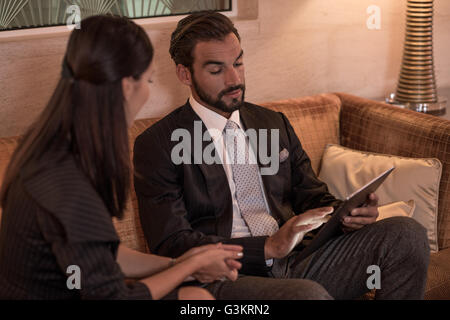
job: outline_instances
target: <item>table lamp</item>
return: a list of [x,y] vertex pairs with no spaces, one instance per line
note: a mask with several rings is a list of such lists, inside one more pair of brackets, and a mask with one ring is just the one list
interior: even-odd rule
[[438,115],[442,115],[446,113],[446,100],[437,95],[434,67],[433,50],[433,0],[407,0],[406,33],[403,52],[403,59],[396,91],[396,93],[392,93],[386,98],[386,102],[420,112]]

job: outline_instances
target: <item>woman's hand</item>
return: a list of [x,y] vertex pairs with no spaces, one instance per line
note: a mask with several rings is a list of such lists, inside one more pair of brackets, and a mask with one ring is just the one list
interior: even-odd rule
[[236,260],[242,258],[243,254],[242,252],[243,248],[237,245],[228,245],[219,243],[217,244],[211,244],[193,248],[188,251],[177,259],[177,263],[190,259],[195,260],[198,267],[197,271],[192,276],[197,280],[203,283],[209,283],[218,280],[228,279],[232,281],[236,280],[238,275],[238,270],[243,266]]

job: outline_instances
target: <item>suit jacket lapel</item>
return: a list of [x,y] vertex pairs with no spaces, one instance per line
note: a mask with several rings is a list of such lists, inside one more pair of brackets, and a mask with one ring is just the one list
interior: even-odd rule
[[[229,237],[231,233],[233,212],[232,214],[232,204],[231,193],[228,187],[228,181],[222,164],[218,163],[206,164],[203,158],[203,152],[207,146],[213,143],[212,138],[203,142],[203,136],[207,131],[206,127],[199,117],[192,108],[188,101],[183,107],[179,115],[178,123],[178,127],[186,129],[190,133],[191,141],[191,152],[190,157],[192,165],[198,166],[203,175],[210,198],[216,210],[217,222],[217,231],[219,236]],[[189,183],[203,183],[200,181],[192,181]]]
[[[261,168],[270,166],[270,163],[266,164],[262,163],[260,149],[262,141],[261,140],[262,135],[265,131],[266,135],[266,142],[262,145],[266,148],[261,150],[265,156],[270,156],[271,148],[272,137],[272,133],[271,129],[279,129],[277,128],[273,128],[272,124],[258,116],[254,111],[249,108],[245,105],[240,109],[240,117],[243,124],[247,133],[249,129],[253,130],[256,134],[256,139],[250,139],[251,146],[257,158],[258,166]],[[275,150],[278,156],[280,147],[278,144],[278,148]]]

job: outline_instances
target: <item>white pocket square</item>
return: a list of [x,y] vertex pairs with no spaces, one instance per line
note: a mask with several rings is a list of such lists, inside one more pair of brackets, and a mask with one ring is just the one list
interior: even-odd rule
[[285,147],[281,152],[280,150],[279,157],[279,162],[282,163],[289,157],[289,153],[287,149]]

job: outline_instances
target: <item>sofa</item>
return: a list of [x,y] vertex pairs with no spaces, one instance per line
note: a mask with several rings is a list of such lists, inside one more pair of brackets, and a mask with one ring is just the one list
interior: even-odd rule
[[[313,169],[318,173],[326,144],[337,144],[357,150],[417,158],[438,158],[442,164],[442,175],[439,187],[438,232],[439,251],[431,254],[425,297],[427,299],[450,299],[450,121],[362,98],[343,93],[336,93],[304,97],[260,104],[266,107],[284,113],[290,121],[310,158]],[[114,220],[114,224],[122,242],[131,248],[144,252],[149,252],[140,224],[136,197],[132,191],[123,220]],[[0,182],[8,162],[17,144],[19,137],[2,137],[0,141]],[[128,132],[131,150],[136,136],[159,119],[139,119]]]

